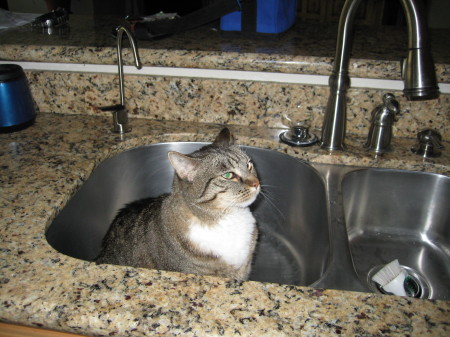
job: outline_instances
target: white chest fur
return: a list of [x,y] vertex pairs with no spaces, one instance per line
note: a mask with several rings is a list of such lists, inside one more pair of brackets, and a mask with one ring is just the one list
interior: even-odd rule
[[189,239],[201,250],[206,253],[212,254],[223,259],[227,263],[236,267],[240,267],[247,261],[252,241],[252,234],[255,228],[255,219],[248,208],[237,208],[224,217],[214,226],[205,226],[196,222],[191,223],[188,235]]

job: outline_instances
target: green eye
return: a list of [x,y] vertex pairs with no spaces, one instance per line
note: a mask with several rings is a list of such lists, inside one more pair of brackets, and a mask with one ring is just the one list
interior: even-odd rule
[[224,178],[228,180],[234,179],[237,176],[232,172],[229,172],[225,173],[221,176]]

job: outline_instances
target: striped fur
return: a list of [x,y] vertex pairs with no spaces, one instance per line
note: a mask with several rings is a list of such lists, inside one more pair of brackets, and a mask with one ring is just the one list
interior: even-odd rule
[[223,129],[213,143],[189,155],[171,152],[167,155],[176,172],[173,182],[172,193],[155,199],[144,199],[127,205],[116,217],[104,239],[102,250],[96,261],[100,263],[107,263],[176,271],[190,273],[214,275],[245,280],[249,275],[258,233],[255,220],[248,207],[256,198],[260,190],[260,183],[250,158],[235,145],[228,129]]

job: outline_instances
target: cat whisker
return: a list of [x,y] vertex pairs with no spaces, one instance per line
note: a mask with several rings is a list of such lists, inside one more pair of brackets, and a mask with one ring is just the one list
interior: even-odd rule
[[275,185],[261,184],[261,188],[282,188],[281,186]]
[[276,210],[284,220],[285,218],[285,216],[283,212],[278,208],[273,200],[272,196],[268,193],[262,189],[261,188],[260,194],[268,204]]
[[151,177],[157,175],[159,175],[160,172],[168,169],[165,167],[159,167],[159,168],[155,170],[154,168],[153,170],[149,172],[148,176]]

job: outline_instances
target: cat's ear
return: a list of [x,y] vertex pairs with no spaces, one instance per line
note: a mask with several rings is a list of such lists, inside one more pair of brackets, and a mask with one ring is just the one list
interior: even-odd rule
[[227,147],[233,145],[234,143],[234,138],[229,129],[227,128],[223,128],[220,132],[216,138],[214,142],[215,145],[223,146]]
[[187,181],[192,182],[197,172],[197,169],[200,164],[199,162],[192,158],[182,154],[171,150],[168,154],[168,157],[171,164],[180,178]]

